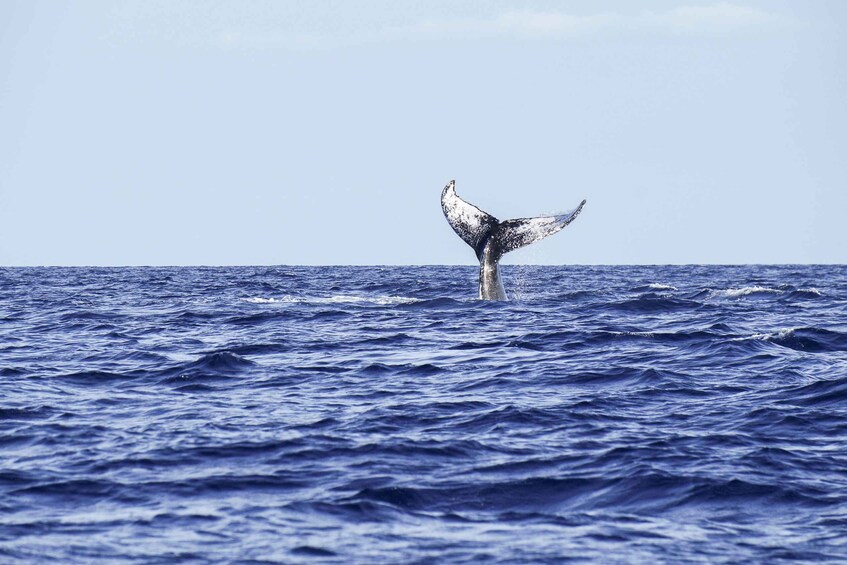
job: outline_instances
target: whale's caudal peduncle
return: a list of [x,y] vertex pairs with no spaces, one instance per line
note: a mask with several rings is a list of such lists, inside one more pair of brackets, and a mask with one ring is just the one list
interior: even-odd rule
[[443,190],[441,198],[442,209],[448,222],[457,234],[473,248],[480,263],[479,282],[479,298],[487,300],[507,300],[499,270],[499,260],[505,253],[523,247],[559,231],[572,222],[580,212],[586,201],[584,200],[572,211],[563,214],[501,221],[460,198],[455,192],[455,181],[451,181]]

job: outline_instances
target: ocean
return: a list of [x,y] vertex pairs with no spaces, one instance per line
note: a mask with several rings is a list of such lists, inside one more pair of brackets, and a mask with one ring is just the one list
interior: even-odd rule
[[847,561],[847,266],[505,266],[503,272],[511,302],[478,301],[476,266],[382,267],[273,267],[200,268],[0,268],[0,563],[237,563],[688,562]]

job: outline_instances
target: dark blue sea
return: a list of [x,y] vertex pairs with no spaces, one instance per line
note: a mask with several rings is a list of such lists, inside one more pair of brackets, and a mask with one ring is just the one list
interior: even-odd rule
[[477,301],[477,267],[277,267],[210,268],[0,268],[0,563],[272,563],[651,562],[847,561],[847,266],[505,267],[509,303]]

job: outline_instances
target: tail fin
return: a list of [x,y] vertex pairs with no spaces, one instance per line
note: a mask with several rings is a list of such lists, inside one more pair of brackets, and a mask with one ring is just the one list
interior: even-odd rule
[[574,210],[561,214],[501,221],[460,198],[455,191],[455,181],[451,181],[443,190],[441,200],[442,208],[448,222],[457,234],[474,249],[478,259],[482,258],[486,245],[494,245],[492,251],[498,257],[508,252],[523,247],[559,231],[571,223],[581,211],[586,201],[582,201]]
[[486,241],[499,224],[498,219],[463,200],[456,193],[454,179],[443,190],[441,198],[442,209],[448,222],[459,237],[474,249],[478,259],[482,257],[482,251]]
[[558,232],[567,226],[578,216],[586,202],[584,199],[576,208],[566,213],[548,216],[541,216],[532,218],[512,219],[500,222],[496,233],[499,245],[503,254],[525,246]]

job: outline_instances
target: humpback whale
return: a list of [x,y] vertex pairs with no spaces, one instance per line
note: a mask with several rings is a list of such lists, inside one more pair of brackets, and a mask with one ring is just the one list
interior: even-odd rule
[[462,199],[456,194],[455,181],[450,181],[442,191],[441,202],[443,212],[449,224],[462,240],[473,248],[480,265],[479,278],[479,298],[486,300],[507,300],[499,270],[499,261],[504,254],[532,243],[560,231],[574,220],[581,211],[587,200],[583,200],[574,210],[561,214],[501,221]]

